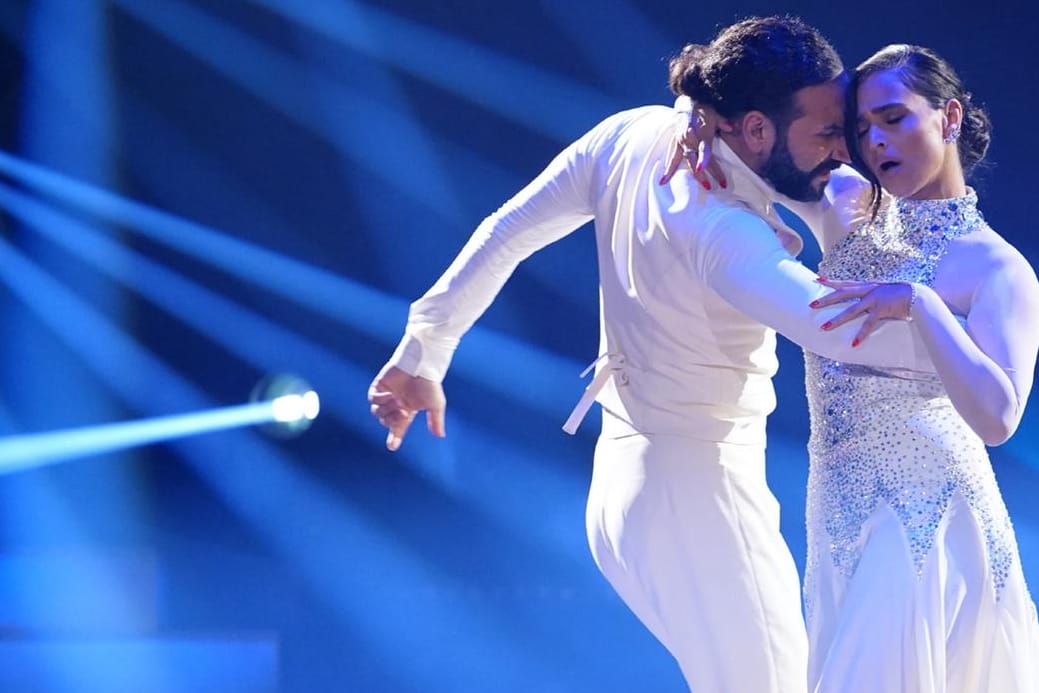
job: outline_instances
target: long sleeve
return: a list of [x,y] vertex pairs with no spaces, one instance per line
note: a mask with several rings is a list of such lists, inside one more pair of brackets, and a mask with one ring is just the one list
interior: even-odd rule
[[409,373],[436,381],[443,379],[461,337],[488,307],[520,262],[535,252],[575,230],[593,217],[591,187],[594,162],[591,152],[605,123],[561,151],[540,175],[481,223],[454,261],[426,294],[411,306],[405,335],[390,362]]
[[861,346],[852,347],[851,343],[861,321],[857,320],[832,331],[822,331],[821,325],[841,311],[842,307],[817,310],[808,305],[830,291],[816,281],[817,276],[792,257],[781,245],[772,229],[757,217],[739,210],[725,210],[716,215],[700,234],[691,250],[691,260],[707,284],[725,300],[749,317],[769,326],[804,348],[834,360],[861,364],[928,372],[935,372],[924,344],[906,322],[884,322]]
[[1039,341],[1039,281],[1025,259],[1016,251],[1008,249],[1001,260],[986,270],[985,280],[974,290],[965,330],[938,294],[928,286],[919,285],[913,324],[922,336],[952,403],[965,421],[988,445],[998,445],[1011,436],[1020,422],[1032,386]]

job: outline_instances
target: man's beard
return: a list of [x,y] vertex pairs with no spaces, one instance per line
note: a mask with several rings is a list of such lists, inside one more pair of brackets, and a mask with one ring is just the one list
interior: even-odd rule
[[817,176],[840,167],[841,162],[833,159],[828,159],[810,171],[806,173],[797,167],[789,150],[785,134],[776,144],[762,168],[761,175],[780,193],[794,200],[808,202],[819,201],[825,192],[825,183],[814,188],[812,182]]

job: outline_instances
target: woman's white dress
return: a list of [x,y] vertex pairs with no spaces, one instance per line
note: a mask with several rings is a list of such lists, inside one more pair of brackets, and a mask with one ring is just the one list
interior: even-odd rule
[[[815,693],[1039,693],[1039,631],[1034,604],[1024,581],[1015,536],[984,446],[954,409],[939,379],[914,373],[840,363],[806,352],[806,379],[812,426],[807,514],[808,556],[804,588],[810,647],[809,690]],[[874,221],[863,224],[824,253],[819,273],[830,278],[930,283],[949,239],[975,230],[984,224],[973,193],[951,200],[889,202]]]

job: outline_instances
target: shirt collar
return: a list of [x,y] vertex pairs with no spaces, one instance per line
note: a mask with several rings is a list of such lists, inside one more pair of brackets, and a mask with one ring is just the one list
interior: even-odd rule
[[[741,203],[763,219],[774,229],[781,243],[787,251],[796,256],[803,247],[803,241],[799,234],[785,223],[775,209],[773,202],[785,202],[786,198],[777,191],[755,172],[720,138],[716,138],[712,145],[712,155],[722,164],[726,174],[728,187],[724,189],[713,189],[720,196],[730,198]],[[692,113],[692,101],[685,95],[677,97],[674,107],[676,111],[688,114]]]
[[775,209],[774,202],[783,202],[786,198],[775,190],[771,185],[755,172],[720,138],[716,138],[712,146],[712,154],[722,165],[726,174],[727,188],[717,191],[721,196],[729,196],[742,203],[767,222],[775,231],[781,243],[795,257],[803,247],[803,241],[799,234],[786,224]]

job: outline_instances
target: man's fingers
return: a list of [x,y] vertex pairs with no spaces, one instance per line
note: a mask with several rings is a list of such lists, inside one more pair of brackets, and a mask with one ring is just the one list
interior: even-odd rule
[[411,411],[408,415],[401,417],[393,422],[388,428],[390,429],[386,440],[386,446],[388,450],[395,451],[399,448],[416,413]]
[[396,399],[396,395],[393,392],[385,390],[379,390],[373,389],[369,391],[368,398],[370,402],[377,404],[383,404]]
[[431,433],[436,436],[441,438],[446,437],[445,412],[443,408],[439,407],[435,408],[430,408],[427,412],[426,416],[427,420],[427,426]]

